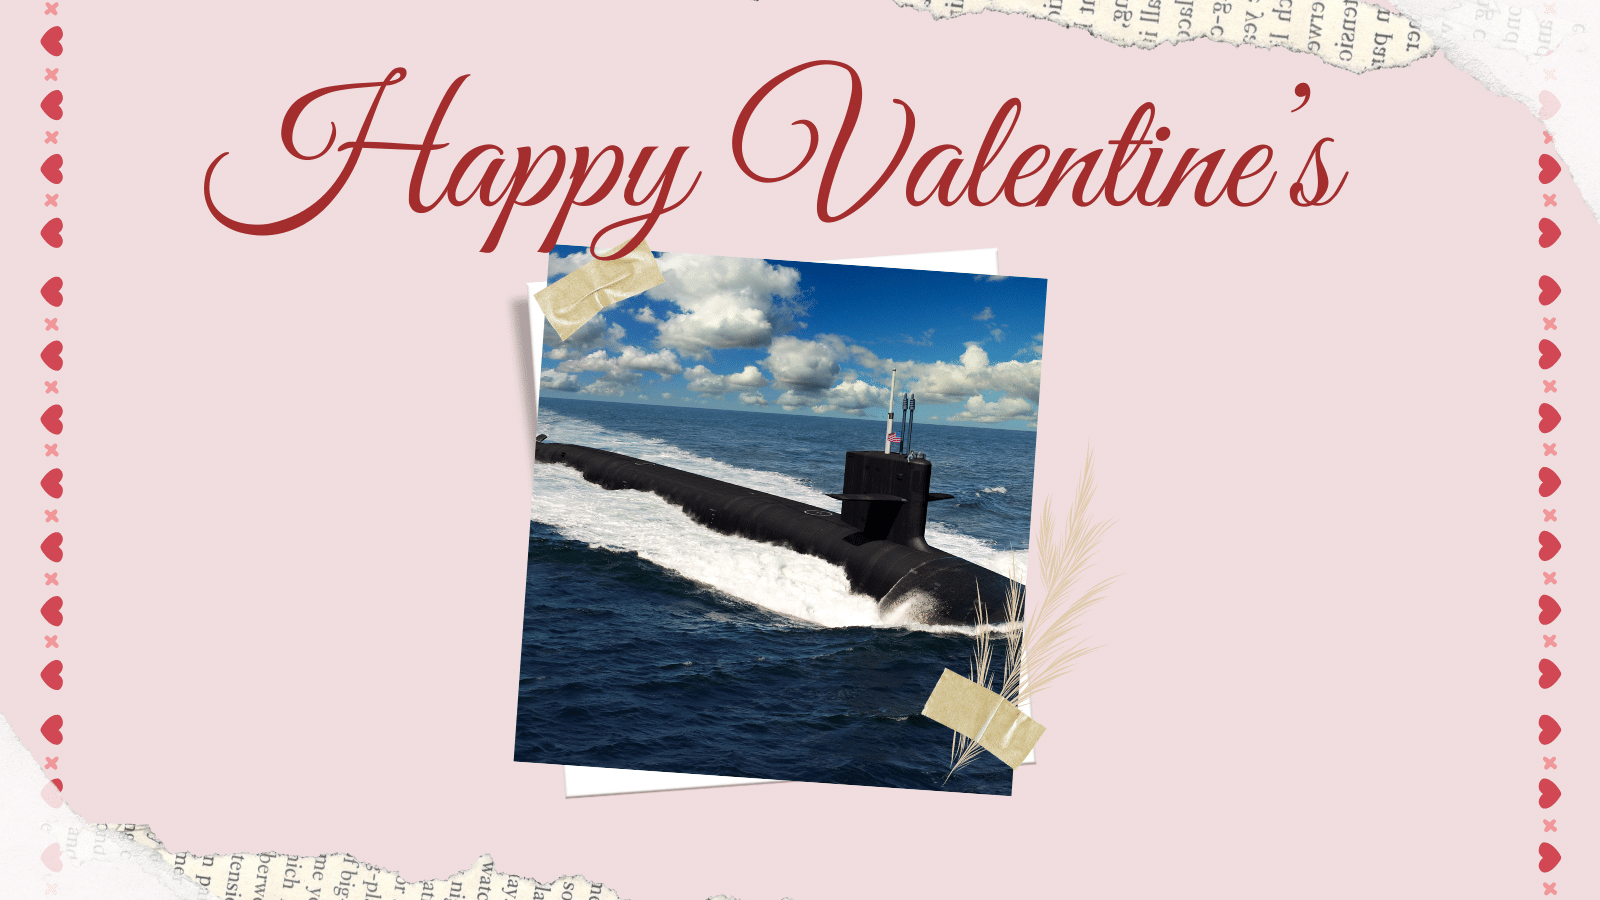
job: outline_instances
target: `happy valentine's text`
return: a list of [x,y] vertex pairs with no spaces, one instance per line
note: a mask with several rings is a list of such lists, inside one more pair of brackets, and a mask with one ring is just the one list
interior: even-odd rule
[[[590,250],[604,260],[627,254],[643,241],[660,217],[684,204],[699,183],[701,172],[675,200],[671,192],[689,146],[674,147],[651,184],[644,186],[659,146],[643,146],[629,167],[623,149],[610,144],[595,152],[585,145],[568,150],[551,144],[536,155],[530,146],[518,147],[508,173],[506,151],[492,143],[475,146],[458,158],[442,191],[428,203],[423,200],[423,181],[432,155],[450,144],[437,141],[451,103],[469,76],[459,76],[445,92],[421,143],[379,141],[368,137],[385,91],[407,78],[405,68],[395,68],[382,81],[333,85],[307,93],[288,108],[280,128],[283,146],[296,160],[317,160],[334,148],[338,127],[332,122],[325,146],[305,154],[295,143],[296,125],[308,106],[324,96],[344,91],[373,90],[372,100],[355,138],[336,147],[348,155],[335,180],[317,200],[290,217],[256,225],[224,215],[213,196],[212,182],[226,151],[214,159],[205,173],[204,196],[210,213],[227,228],[248,235],[275,235],[292,231],[312,221],[335,200],[352,176],[364,150],[406,151],[416,155],[408,196],[411,210],[426,214],[445,200],[458,207],[476,202],[499,211],[479,251],[489,253],[497,249],[513,209],[553,200],[556,211],[538,251],[549,252],[557,243],[571,209],[601,204],[623,182],[621,197],[626,206],[648,210],[605,226],[590,240]],[[1169,127],[1154,127],[1155,105],[1146,101],[1135,110],[1102,166],[1103,149],[1062,149],[1046,173],[1053,151],[1037,143],[1016,154],[1001,177],[996,165],[1020,118],[1021,102],[1014,97],[1002,103],[970,163],[956,145],[941,143],[923,152],[909,168],[904,184],[905,202],[918,207],[934,200],[947,207],[963,201],[982,208],[1001,199],[1016,207],[1045,207],[1075,172],[1068,195],[1078,207],[1097,203],[1167,207],[1190,185],[1194,204],[1208,208],[1224,200],[1237,207],[1252,207],[1268,196],[1278,174],[1268,171],[1274,150],[1263,143],[1248,148],[1224,172],[1226,149],[1199,156],[1199,148],[1185,149],[1165,176],[1159,176]],[[784,181],[805,169],[819,150],[819,130],[808,118],[792,124],[806,128],[809,143],[800,162],[781,175],[755,171],[745,157],[745,132],[768,94],[790,79],[816,67],[836,67],[850,74],[852,93],[821,174],[815,212],[823,223],[843,220],[870,202],[898,171],[912,145],[916,119],[910,104],[895,98],[905,118],[898,146],[873,184],[841,212],[834,212],[834,181],[862,108],[862,84],[854,68],[838,61],[818,60],[793,67],[768,81],[744,104],[732,132],[732,152],[740,171],[763,184]],[[1290,203],[1303,207],[1324,206],[1337,198],[1349,173],[1334,183],[1322,159],[1326,136],[1313,146],[1289,190]],[[597,252],[609,234],[637,224],[627,241],[604,256]],[[486,162],[474,181],[469,173],[481,158]]]

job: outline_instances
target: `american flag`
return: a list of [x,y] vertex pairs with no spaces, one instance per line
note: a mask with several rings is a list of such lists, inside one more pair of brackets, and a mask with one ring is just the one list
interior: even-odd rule
[[888,442],[896,444],[901,443],[901,439],[897,432],[890,432],[887,437]]

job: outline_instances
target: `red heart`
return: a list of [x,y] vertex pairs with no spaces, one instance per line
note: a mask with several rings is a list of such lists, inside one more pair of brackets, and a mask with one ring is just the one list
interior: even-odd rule
[[1539,282],[1540,287],[1539,304],[1548,306],[1561,294],[1561,287],[1554,279],[1546,275],[1540,277]]
[[51,783],[56,789],[58,793],[64,790],[64,786],[62,780],[58,778],[54,779],[51,779]]
[[41,789],[41,796],[47,804],[53,808],[59,808],[63,802],[61,795],[61,788],[59,779],[52,779],[50,784]]
[[44,555],[51,561],[57,563],[61,562],[64,556],[61,547],[63,540],[63,535],[59,532],[53,532],[41,543],[40,548]]
[[42,359],[49,368],[55,371],[60,371],[63,365],[61,354],[64,345],[59,341],[53,341],[44,348],[40,355]]
[[1540,184],[1548,184],[1560,174],[1562,167],[1554,158],[1547,154],[1541,154],[1539,161],[1540,171],[1539,178]]
[[40,857],[45,866],[53,872],[59,873],[63,867],[60,844],[56,843],[52,843],[42,852]]
[[50,433],[58,435],[63,431],[62,417],[63,409],[60,404],[49,407],[41,417],[41,422]]
[[60,56],[63,51],[61,40],[65,31],[59,26],[54,26],[43,35],[40,42],[44,49],[53,56]]
[[1539,363],[1541,369],[1549,369],[1560,359],[1561,353],[1558,347],[1551,341],[1543,338],[1537,346],[1541,353]]
[[61,660],[53,660],[41,671],[40,676],[44,683],[53,690],[60,690],[64,683],[60,674],[64,668]]
[[1540,614],[1538,622],[1542,625],[1549,625],[1559,616],[1561,609],[1558,603],[1548,595],[1542,595],[1539,599]]
[[41,237],[53,248],[59,249],[64,244],[61,234],[63,226],[62,220],[58,217],[50,220],[41,230]]
[[64,282],[60,277],[53,277],[41,287],[40,293],[47,302],[54,307],[58,307],[62,305],[64,298],[61,292]]
[[41,109],[53,120],[59,120],[63,117],[62,102],[64,97],[61,91],[53,90],[40,102]]
[[48,495],[55,499],[60,499],[63,494],[62,482],[63,472],[60,468],[49,470],[41,480],[40,485]]
[[1539,717],[1540,732],[1539,740],[1542,745],[1547,745],[1553,742],[1561,732],[1561,728],[1556,720],[1546,714]]
[[1546,466],[1539,470],[1540,487],[1539,492],[1541,497],[1548,497],[1554,494],[1561,485],[1561,480],[1555,472]]
[[64,617],[61,611],[64,603],[63,599],[59,596],[53,596],[43,604],[40,610],[41,614],[51,625],[59,627],[64,622]]
[[63,179],[61,168],[64,161],[60,154],[54,154],[41,165],[41,173],[53,184],[60,184]]
[[1547,562],[1555,557],[1561,549],[1561,545],[1558,539],[1551,533],[1543,530],[1539,535],[1540,550],[1538,555],[1540,560]]
[[1547,689],[1555,684],[1559,679],[1561,675],[1559,668],[1551,661],[1547,659],[1542,659],[1539,664],[1539,668],[1541,675],[1539,682],[1539,686],[1544,689]]
[[1539,429],[1540,433],[1548,433],[1555,429],[1562,419],[1559,413],[1551,404],[1541,404],[1539,408],[1540,420]]
[[1555,783],[1548,779],[1541,779],[1538,785],[1540,792],[1539,806],[1543,809],[1549,809],[1560,799],[1561,791]]
[[1541,218],[1538,225],[1540,233],[1538,243],[1541,248],[1549,248],[1559,239],[1561,232],[1558,226],[1551,220],[1547,218]]
[[1540,843],[1539,848],[1540,862],[1538,868],[1543,873],[1549,873],[1560,863],[1561,855],[1550,843]]
[[65,720],[59,715],[52,715],[41,726],[41,733],[51,744],[58,745],[63,741],[62,728]]

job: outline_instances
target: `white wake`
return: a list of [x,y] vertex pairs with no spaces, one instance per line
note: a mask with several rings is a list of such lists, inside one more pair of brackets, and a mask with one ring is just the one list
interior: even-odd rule
[[[827,627],[851,626],[929,628],[881,616],[875,599],[851,591],[843,569],[821,559],[785,548],[716,532],[693,521],[683,511],[654,493],[628,490],[608,491],[587,481],[571,466],[536,465],[531,518],[555,528],[566,538],[613,551],[632,552],[654,564],[762,608]],[[612,430],[588,421],[541,411],[542,425],[560,432],[560,442],[605,449],[832,510],[839,503],[794,478],[778,473],[741,468],[696,455],[661,440]],[[931,545],[1011,577],[1013,553],[929,522],[926,536]],[[1026,583],[1026,548],[1016,551],[1016,580]],[[962,630],[944,625],[930,630]]]

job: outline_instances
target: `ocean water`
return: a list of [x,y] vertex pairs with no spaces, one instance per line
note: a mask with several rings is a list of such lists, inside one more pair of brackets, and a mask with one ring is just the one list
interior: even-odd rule
[[[1010,794],[1011,770],[986,752],[947,782],[951,731],[919,713],[944,667],[967,676],[974,645],[971,629],[926,626],[883,619],[872,598],[852,593],[842,570],[817,558],[703,528],[657,495],[629,490],[606,491],[566,466],[540,464],[534,472],[515,759],[521,761],[1002,794]],[[881,448],[883,422],[545,398],[540,399],[540,429],[551,441],[607,449],[832,509],[838,505],[824,494],[840,489],[845,450]],[[930,506],[929,544],[1009,575],[1024,583],[1035,444],[1034,433],[916,424],[912,444],[934,463],[933,489],[957,496]]]

